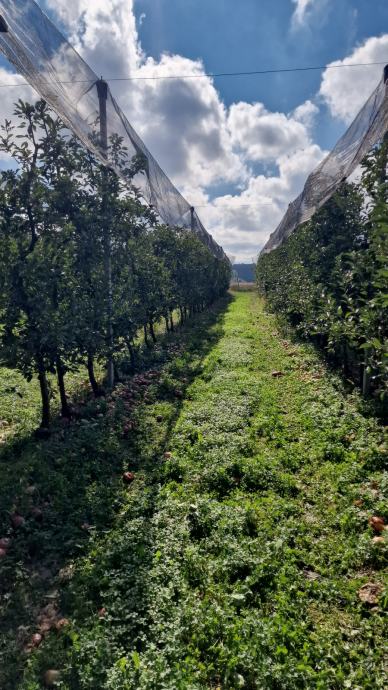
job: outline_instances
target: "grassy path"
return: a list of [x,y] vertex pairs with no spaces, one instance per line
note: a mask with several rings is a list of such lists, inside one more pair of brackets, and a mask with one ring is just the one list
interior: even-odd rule
[[[335,689],[370,690],[387,687],[388,675],[384,660],[384,606],[388,601],[382,573],[388,550],[367,523],[374,514],[387,518],[387,480],[382,474],[387,455],[382,426],[362,412],[359,396],[347,394],[310,348],[282,340],[273,316],[265,314],[262,303],[254,293],[236,293],[226,308],[198,318],[176,341],[170,339],[146,382],[121,388],[99,418],[94,417],[40,448],[39,463],[46,463],[39,474],[35,443],[21,452],[30,458],[28,481],[49,486],[54,515],[22,537],[28,540],[39,534],[41,548],[56,566],[51,583],[54,605],[68,621],[45,635],[43,643],[30,655],[23,679],[3,687],[40,690],[46,669],[60,669],[58,686],[67,690],[189,690],[246,688],[252,690]],[[65,523],[68,543],[52,554],[41,537],[58,538]],[[118,474],[122,468],[134,471],[135,479],[129,489],[122,487]],[[26,586],[10,596],[13,602],[27,596]],[[146,391],[132,408],[132,398],[143,385]],[[82,518],[90,520],[86,536],[79,528]],[[35,601],[29,609],[39,621],[39,606]],[[76,457],[76,482],[68,464]],[[24,543],[19,536],[19,562],[23,555]]]

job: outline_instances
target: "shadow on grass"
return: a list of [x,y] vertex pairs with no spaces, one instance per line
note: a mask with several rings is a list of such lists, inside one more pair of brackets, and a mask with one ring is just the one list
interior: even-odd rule
[[[122,586],[129,592],[133,587],[136,613],[133,617],[133,631],[128,623],[124,634],[137,639],[146,618],[147,600],[147,572],[153,557],[151,522],[165,467],[162,460],[183,404],[187,387],[201,370],[203,359],[222,336],[225,311],[233,298],[229,294],[205,313],[197,316],[177,332],[163,337],[152,350],[145,352],[141,371],[121,384],[112,396],[97,400],[86,399],[80,408],[80,417],[68,426],[56,419],[52,435],[46,442],[32,437],[5,443],[0,454],[0,537],[11,540],[0,560],[0,685],[3,690],[14,690],[19,686],[26,660],[26,650],[35,632],[44,637],[35,661],[44,668],[45,648],[55,657],[56,638],[51,630],[64,614],[71,618],[76,610],[77,621],[95,614],[110,586],[103,571],[123,567],[130,560]],[[104,536],[109,534],[110,547],[101,561],[93,563],[93,578],[81,574],[71,588],[66,582],[71,576],[72,563],[89,555]],[[122,478],[123,471],[134,472],[135,480],[131,486],[124,486]],[[109,613],[113,626],[115,617],[120,618],[121,612],[112,606]],[[78,687],[75,678],[70,671],[70,687]]]

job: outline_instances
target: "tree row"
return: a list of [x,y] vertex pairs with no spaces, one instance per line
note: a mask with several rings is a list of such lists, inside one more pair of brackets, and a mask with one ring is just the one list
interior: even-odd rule
[[[50,397],[48,373],[57,377],[63,415],[70,415],[65,385],[65,373],[85,363],[94,395],[103,393],[95,372],[96,362],[109,360],[114,364],[124,348],[134,368],[137,349],[137,337],[140,329],[147,345],[155,341],[155,324],[163,319],[167,330],[174,330],[177,313],[181,323],[191,314],[204,309],[227,290],[230,278],[230,265],[215,258],[193,233],[161,225],[152,209],[144,205],[136,189],[123,184],[114,172],[100,165],[66,129],[42,100],[33,105],[18,101],[15,110],[15,121],[6,121],[1,130],[0,150],[10,157],[10,167],[0,173],[0,354],[3,365],[20,370],[27,379],[38,376],[42,399],[42,428],[48,428],[50,421]],[[130,162],[122,140],[113,134],[109,140],[110,154],[128,179],[142,173],[145,162],[138,157]]]
[[299,227],[282,246],[269,254],[260,257],[257,266],[257,280],[260,289],[274,309],[285,317],[297,330],[299,334],[312,340],[327,352],[330,358],[343,369],[344,374],[362,388],[364,395],[377,394],[384,404],[388,398],[388,193],[387,170],[388,143],[386,139],[381,145],[373,149],[363,162],[361,180],[357,183],[344,183],[340,189],[309,222]]

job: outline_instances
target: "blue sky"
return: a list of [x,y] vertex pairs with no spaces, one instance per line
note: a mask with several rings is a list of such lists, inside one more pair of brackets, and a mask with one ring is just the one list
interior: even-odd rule
[[[309,72],[209,79],[203,76],[206,72],[243,71],[331,64],[336,61],[348,63],[388,61],[388,0],[238,0],[132,0],[38,0],[94,70],[106,78],[131,75],[147,77],[192,74],[201,75],[202,79],[138,81],[112,83],[111,87],[124,111],[151,151],[190,203],[194,204],[206,226],[229,253],[241,260],[249,260],[255,256],[279,222],[288,204],[300,191],[307,176],[346,129],[377,83],[383,67],[359,67]],[[8,93],[1,106],[5,115],[12,96]],[[10,76],[2,70],[2,82]]]
[[[242,0],[237,3],[233,0],[150,0],[137,0],[135,7],[136,16],[141,22],[139,33],[144,50],[157,60],[163,52],[177,53],[193,59],[202,59],[208,72],[243,71],[317,65],[325,65],[337,59],[344,59],[356,45],[369,38],[388,31],[388,0],[338,0],[321,3],[311,20],[298,31],[290,30],[295,5],[289,0]],[[308,99],[312,99],[319,90],[322,72],[316,72],[215,79],[215,83],[226,105],[240,101],[262,101],[269,110],[289,111]],[[331,121],[317,128],[317,141],[323,146],[331,146],[343,128],[340,123]]]
[[[291,17],[295,8],[289,0],[244,0],[238,3],[231,0],[138,0],[135,5],[136,15],[147,14],[139,32],[145,52],[157,59],[163,51],[185,55],[194,60],[201,57],[210,72],[281,68],[310,64],[325,64],[335,59],[344,57],[354,41],[361,37],[359,28],[355,37],[352,3],[341,0],[336,0],[336,4],[320,14],[314,23],[318,30],[307,30],[297,36],[290,32]],[[295,76],[242,77],[237,79],[223,78],[215,81],[226,104],[242,100],[248,101],[261,100],[272,110],[287,108],[291,109],[316,93],[319,88],[320,73]],[[379,5],[381,16],[370,22],[370,1],[357,3],[364,6],[363,16],[364,36],[375,33],[381,19],[388,21],[388,4],[382,0],[374,4]],[[365,11],[369,3],[369,12]]]

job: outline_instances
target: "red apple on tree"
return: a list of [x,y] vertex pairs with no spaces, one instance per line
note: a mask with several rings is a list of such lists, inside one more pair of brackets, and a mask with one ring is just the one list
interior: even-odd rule
[[130,484],[134,481],[135,477],[135,474],[132,472],[125,472],[122,477],[124,483],[126,484]]

